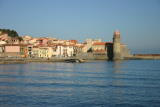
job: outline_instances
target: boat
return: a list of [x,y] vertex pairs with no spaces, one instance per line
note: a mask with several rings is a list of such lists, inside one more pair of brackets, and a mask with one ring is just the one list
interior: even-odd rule
[[81,63],[86,62],[84,59],[79,59],[80,64]]
[[66,59],[65,62],[70,63],[82,63],[86,61],[82,59],[81,59]]

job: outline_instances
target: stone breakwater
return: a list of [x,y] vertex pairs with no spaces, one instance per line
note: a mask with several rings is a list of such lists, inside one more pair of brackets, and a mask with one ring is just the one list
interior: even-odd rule
[[160,54],[135,54],[129,57],[125,57],[125,59],[143,59],[141,60],[145,59],[148,60],[146,59],[150,60],[149,59],[153,60],[151,59],[160,60]]

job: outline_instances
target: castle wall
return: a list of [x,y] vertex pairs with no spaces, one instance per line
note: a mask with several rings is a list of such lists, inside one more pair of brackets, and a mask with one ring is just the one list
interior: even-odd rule
[[121,56],[122,58],[131,56],[130,50],[126,47],[128,46],[122,44],[120,47],[121,51]]

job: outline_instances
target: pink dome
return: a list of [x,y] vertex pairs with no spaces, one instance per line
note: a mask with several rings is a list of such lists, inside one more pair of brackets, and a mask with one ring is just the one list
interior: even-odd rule
[[120,31],[116,30],[114,33],[114,37],[120,37]]

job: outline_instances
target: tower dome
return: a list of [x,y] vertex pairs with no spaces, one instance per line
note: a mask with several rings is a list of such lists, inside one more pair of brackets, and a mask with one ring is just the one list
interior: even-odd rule
[[117,29],[114,33],[114,37],[119,37],[120,39],[120,31],[118,30]]

